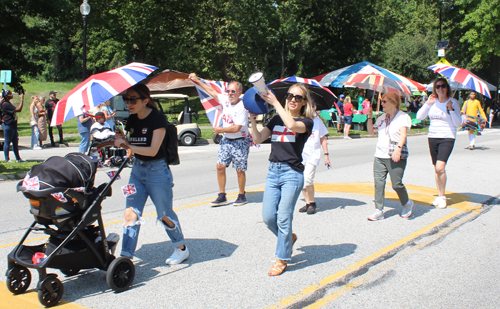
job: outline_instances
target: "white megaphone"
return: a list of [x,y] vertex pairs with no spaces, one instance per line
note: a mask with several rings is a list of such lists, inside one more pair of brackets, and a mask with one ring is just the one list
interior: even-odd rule
[[265,81],[263,77],[263,73],[261,72],[255,72],[257,73],[253,73],[249,78],[248,81],[253,84],[256,89],[257,89],[259,93],[267,93]]

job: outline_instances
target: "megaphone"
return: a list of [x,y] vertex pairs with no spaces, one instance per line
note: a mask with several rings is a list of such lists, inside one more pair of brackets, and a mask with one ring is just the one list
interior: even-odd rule
[[257,87],[258,92],[263,93],[267,93],[265,81],[263,77],[263,73],[261,72],[256,72],[249,77],[248,81],[253,84],[256,89]]
[[255,86],[246,91],[243,98],[243,102],[246,109],[250,112],[254,114],[261,114],[268,113],[269,109],[268,108],[268,104],[261,98],[259,93],[266,93],[267,91],[265,82],[263,76],[263,72],[256,72],[249,77],[248,81]]

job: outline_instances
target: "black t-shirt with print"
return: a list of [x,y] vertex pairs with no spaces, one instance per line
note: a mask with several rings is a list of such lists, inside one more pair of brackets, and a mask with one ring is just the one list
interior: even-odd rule
[[296,121],[300,121],[304,123],[306,127],[306,133],[297,133],[292,131],[285,127],[284,123],[280,116],[276,114],[266,126],[271,132],[271,153],[269,159],[272,162],[284,162],[289,164],[292,169],[302,172],[304,171],[304,167],[302,163],[302,153],[304,145],[312,132],[313,124],[313,120],[309,118],[295,118]]
[[[152,110],[148,116],[143,119],[139,119],[136,114],[131,114],[128,118],[126,127],[126,131],[130,132],[129,137],[129,143],[136,146],[147,147],[151,146],[153,131],[159,128],[166,128],[167,122],[165,115],[156,110]],[[135,154],[135,157],[141,160],[146,161],[159,160],[157,159],[167,158],[161,145],[158,152],[154,157],[148,156],[144,156],[139,154]]]
[[13,128],[17,129],[17,115],[15,111],[16,107],[12,104],[11,103],[6,101],[2,103],[2,115],[3,113],[2,120],[4,124],[11,126],[9,127]]

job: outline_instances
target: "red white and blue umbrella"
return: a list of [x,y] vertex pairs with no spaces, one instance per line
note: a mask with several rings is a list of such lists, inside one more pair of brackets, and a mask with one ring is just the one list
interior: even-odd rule
[[310,92],[313,100],[316,104],[317,110],[326,110],[331,108],[336,101],[336,97],[331,91],[320,84],[316,80],[293,76],[285,78],[275,80],[267,84],[267,87],[272,90],[276,97],[280,102],[284,103],[284,99],[290,87],[291,86],[297,83],[302,83],[306,85]]
[[469,71],[465,69],[442,63],[438,63],[427,68],[432,70],[436,73],[438,73],[448,78],[461,84],[466,88],[473,90],[489,98],[491,98],[487,83],[486,82]]
[[51,121],[51,126],[59,125],[68,120],[84,113],[84,111],[88,111],[92,108],[97,106],[143,80],[154,71],[158,68],[157,67],[141,63],[134,62],[112,70],[92,75],[72,90],[61,99],[56,106],[53,117]]
[[410,89],[403,83],[399,81],[386,77],[385,75],[372,73],[367,74],[361,73],[353,73],[340,83],[345,85],[364,89],[368,89],[383,93],[393,92],[398,94],[399,96],[403,96],[410,97],[412,93]]
[[354,73],[360,73],[367,74],[371,73],[380,74],[385,76],[391,79],[404,83],[412,91],[425,91],[425,86],[415,81],[374,64],[367,61],[363,61],[358,63],[333,71],[314,77],[313,79],[317,80],[321,85],[328,87],[340,88],[343,87],[342,81],[343,81],[350,75]]

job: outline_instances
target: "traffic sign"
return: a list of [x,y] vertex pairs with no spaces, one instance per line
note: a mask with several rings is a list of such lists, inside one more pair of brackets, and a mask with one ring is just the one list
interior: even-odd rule
[[10,70],[1,70],[0,73],[0,83],[11,83],[12,71]]

